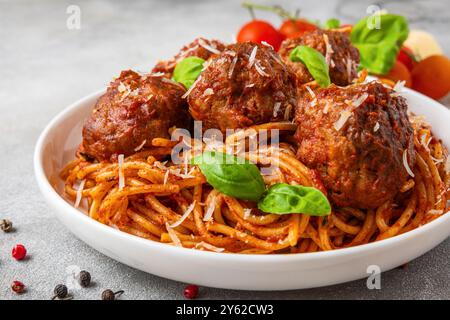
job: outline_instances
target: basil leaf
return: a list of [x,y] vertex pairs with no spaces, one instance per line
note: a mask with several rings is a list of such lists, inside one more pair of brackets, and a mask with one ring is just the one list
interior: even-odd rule
[[329,70],[328,66],[324,57],[320,52],[310,47],[304,46],[298,46],[292,50],[289,56],[290,60],[294,62],[300,62],[304,64],[312,76],[318,84],[322,87],[326,87],[330,85],[331,81],[330,82]]
[[335,29],[340,27],[340,20],[335,18],[330,18],[332,19],[328,19],[325,23],[325,29]]
[[227,195],[240,199],[258,201],[265,190],[265,184],[258,168],[256,165],[243,158],[238,158],[232,155],[218,152],[204,152],[203,154],[192,159],[191,163],[198,165],[201,171],[208,181],[214,188]]
[[361,66],[365,68],[370,72],[376,74],[385,74],[389,72],[393,66],[395,62],[401,46],[408,36],[409,32],[408,24],[405,18],[401,16],[392,14],[384,14],[379,16],[380,21],[379,30],[368,20],[379,18],[369,17],[365,17],[354,25],[350,36],[352,44],[359,50],[360,54]]
[[188,89],[189,89],[201,73],[203,69],[203,64],[206,61],[198,57],[192,56],[188,57],[177,63],[173,73],[173,80],[177,82],[181,83]]
[[259,209],[265,212],[279,214],[299,213],[316,216],[320,216],[329,215],[331,212],[331,206],[325,195],[319,190],[315,188],[296,185],[291,185],[283,183],[273,185],[269,188],[263,198],[259,201],[258,206]]

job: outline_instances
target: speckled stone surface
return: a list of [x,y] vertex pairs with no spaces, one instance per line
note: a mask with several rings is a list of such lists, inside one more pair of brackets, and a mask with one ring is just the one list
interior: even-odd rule
[[[157,59],[173,55],[179,47],[199,35],[218,38],[227,42],[249,15],[239,7],[240,1],[76,1],[0,1],[0,217],[7,217],[14,221],[17,228],[14,233],[6,234],[0,233],[0,299],[49,299],[55,285],[70,280],[70,272],[78,268],[90,270],[95,282],[91,289],[72,289],[75,299],[98,299],[105,288],[126,290],[123,299],[181,299],[184,284],[164,279],[138,271],[115,261],[93,250],[67,231],[54,217],[53,213],[44,202],[35,182],[32,163],[33,149],[38,136],[47,123],[68,104],[104,86],[123,69],[149,70]],[[382,274],[381,290],[368,290],[364,280],[323,288],[281,292],[251,292],[202,288],[200,298],[213,299],[450,299],[450,238],[435,249],[410,263],[406,269],[396,269]],[[389,11],[407,14],[413,28],[422,28],[435,34],[447,54],[450,54],[450,14],[447,0],[424,1],[384,1]],[[336,16],[346,22],[353,22],[364,13],[370,1],[304,1],[276,1],[290,8],[301,6],[303,15],[323,20]],[[81,8],[81,30],[69,30],[66,26],[66,9],[73,3]],[[19,262],[11,258],[11,247],[17,243],[23,243],[29,251],[29,259]],[[11,293],[9,287],[13,279],[22,280],[28,287],[27,293],[20,296]],[[277,17],[262,15],[277,23]]]

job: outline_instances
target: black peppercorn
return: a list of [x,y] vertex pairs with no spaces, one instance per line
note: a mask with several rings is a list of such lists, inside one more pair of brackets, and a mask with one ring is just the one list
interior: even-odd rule
[[7,219],[0,219],[0,229],[6,233],[12,231],[12,229],[13,225],[11,221]]
[[56,299],[54,298],[64,299],[66,298],[68,294],[68,290],[66,286],[62,284],[58,284],[54,289],[54,294],[55,294],[52,300]]
[[91,276],[89,272],[84,270],[79,273],[79,282],[82,287],[88,287],[90,285],[91,281]]
[[108,289],[104,291],[103,290],[102,296],[102,300],[115,300],[116,296],[123,294],[125,292],[122,290],[118,291],[114,293],[112,290]]

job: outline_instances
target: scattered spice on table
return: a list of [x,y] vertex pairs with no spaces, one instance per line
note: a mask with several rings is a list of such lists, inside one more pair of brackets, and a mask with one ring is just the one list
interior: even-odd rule
[[16,293],[17,294],[22,294],[25,290],[25,285],[20,281],[15,280],[17,281],[13,281],[11,287],[12,291]]
[[188,299],[195,299],[197,296],[199,291],[199,287],[196,285],[191,285],[193,284],[186,286],[184,290],[184,296]]
[[90,285],[91,281],[91,276],[89,272],[85,270],[81,270],[79,274],[79,282],[82,287],[88,287]]
[[53,300],[57,298],[60,299],[72,299],[72,297],[70,296],[68,296],[68,287],[62,284],[58,284],[54,289],[54,295],[52,299]]
[[102,292],[102,297],[101,295],[102,300],[115,300],[117,296],[119,296],[124,293],[123,289],[116,292],[111,291],[113,290],[107,289]]
[[13,230],[13,225],[11,221],[7,219],[0,219],[0,228],[3,232],[7,233]]
[[27,251],[25,247],[21,244],[18,244],[14,246],[12,250],[12,255],[14,259],[18,260],[22,260],[26,257]]

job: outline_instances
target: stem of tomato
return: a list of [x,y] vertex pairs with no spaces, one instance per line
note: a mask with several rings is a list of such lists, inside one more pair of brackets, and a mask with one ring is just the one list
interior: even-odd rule
[[254,9],[271,12],[275,13],[281,17],[281,18],[286,19],[295,20],[296,18],[296,14],[293,15],[293,14],[279,6],[269,6],[257,4],[255,4],[251,2],[246,1],[242,3],[243,7],[249,9],[247,10],[252,10]]

